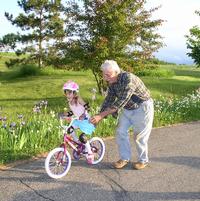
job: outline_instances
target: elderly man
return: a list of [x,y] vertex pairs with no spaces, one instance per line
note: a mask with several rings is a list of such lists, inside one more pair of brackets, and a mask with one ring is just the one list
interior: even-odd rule
[[138,161],[133,163],[133,168],[139,170],[145,168],[149,164],[148,151],[148,140],[151,132],[153,120],[154,109],[153,105],[153,101],[150,96],[149,92],[142,81],[135,75],[128,72],[122,71],[119,67],[116,61],[111,60],[107,60],[101,65],[101,69],[103,73],[103,79],[108,82],[108,92],[106,97],[101,107],[100,113],[90,118],[91,123],[96,124],[108,115],[112,114],[113,116],[120,111],[120,114],[116,131],[116,135],[120,159],[116,162],[113,163],[114,168],[120,169],[126,166],[129,162],[131,158],[131,150],[129,138],[129,128],[133,127],[134,138],[138,155]]

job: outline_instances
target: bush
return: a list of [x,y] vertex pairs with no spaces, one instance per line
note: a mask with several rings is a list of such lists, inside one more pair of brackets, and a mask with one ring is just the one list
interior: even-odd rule
[[18,77],[22,77],[33,76],[40,75],[41,71],[40,73],[40,70],[36,65],[32,64],[25,64],[21,66],[20,66],[18,70]]
[[34,76],[42,75],[42,72],[36,65],[32,64],[22,64],[24,65],[15,66],[15,67],[12,71],[8,71],[5,75],[4,73],[4,78],[7,79],[12,79],[25,77]]

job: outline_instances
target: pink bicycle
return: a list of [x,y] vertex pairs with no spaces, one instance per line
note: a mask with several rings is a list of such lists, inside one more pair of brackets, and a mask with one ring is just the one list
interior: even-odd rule
[[[52,178],[58,179],[63,177],[67,174],[70,169],[72,160],[71,161],[71,156],[67,148],[68,147],[73,149],[73,159],[78,160],[82,157],[86,157],[87,153],[85,150],[85,146],[84,144],[80,142],[74,141],[68,132],[69,129],[72,125],[76,118],[72,118],[70,124],[67,126],[62,125],[62,120],[61,123],[61,127],[63,130],[63,135],[64,135],[63,139],[63,143],[58,147],[49,152],[49,153],[45,161],[45,169],[48,175]],[[91,147],[91,149],[94,155],[94,160],[91,164],[96,164],[100,162],[103,158],[105,153],[105,145],[102,139],[98,137],[94,137],[90,139],[89,140]]]

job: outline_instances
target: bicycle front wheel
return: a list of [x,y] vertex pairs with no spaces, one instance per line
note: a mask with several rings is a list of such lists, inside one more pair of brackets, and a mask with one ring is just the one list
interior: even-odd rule
[[45,161],[45,169],[47,173],[51,178],[55,178],[56,179],[64,177],[68,172],[71,166],[71,157],[68,151],[66,149],[66,154],[64,154],[64,148],[60,147],[58,148],[56,148],[49,152],[49,153]]

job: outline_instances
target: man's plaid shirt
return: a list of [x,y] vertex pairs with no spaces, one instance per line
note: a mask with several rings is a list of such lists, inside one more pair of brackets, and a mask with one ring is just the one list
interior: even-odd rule
[[150,97],[150,93],[149,91],[141,80],[141,79],[136,76],[133,74],[123,71],[118,75],[117,82],[113,83],[109,86],[107,95],[101,107],[101,112],[105,110],[107,108],[114,108],[118,110],[122,108],[124,108],[130,110],[138,108],[140,104],[144,101],[149,99]]

